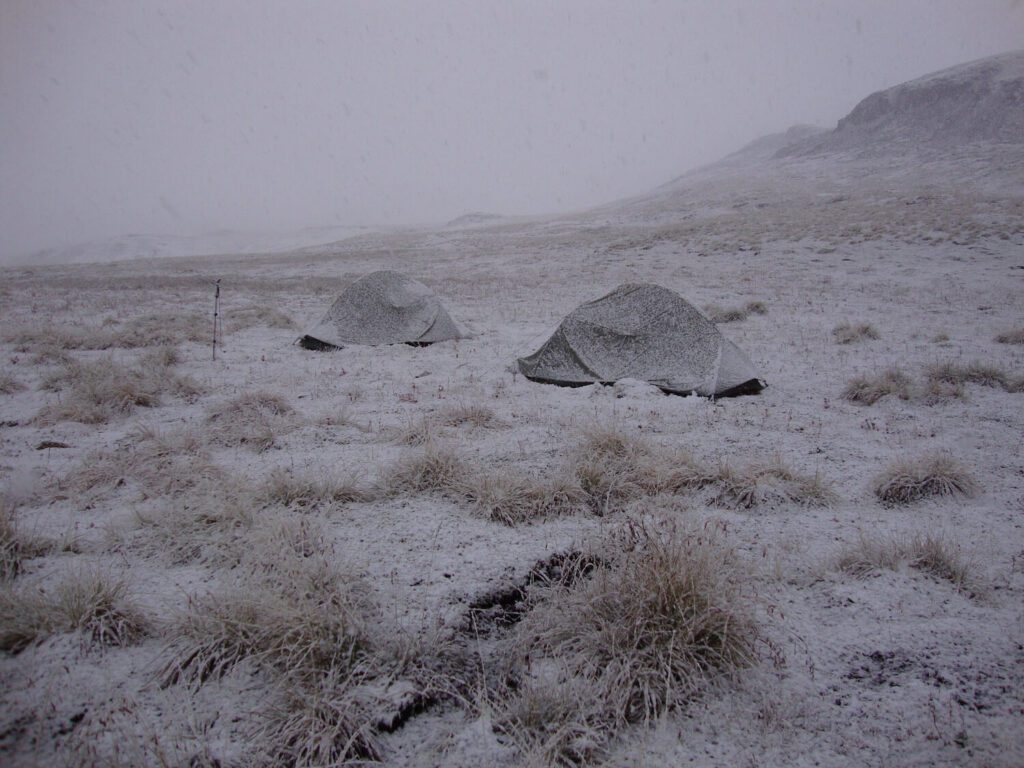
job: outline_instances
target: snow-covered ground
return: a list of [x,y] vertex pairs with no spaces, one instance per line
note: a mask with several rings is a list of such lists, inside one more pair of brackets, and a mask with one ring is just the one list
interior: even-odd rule
[[[371,632],[412,637],[434,668],[466,644],[466,610],[473,601],[525,577],[534,564],[640,519],[670,520],[689,530],[714,530],[739,559],[745,594],[763,638],[758,662],[655,723],[634,725],[609,747],[608,765],[888,766],[1019,766],[1024,754],[1024,394],[967,382],[960,396],[854,403],[842,398],[849,380],[896,366],[919,382],[932,364],[978,362],[1024,376],[1024,345],[996,342],[995,336],[1024,326],[1024,157],[1019,144],[976,144],[912,157],[857,159],[847,155],[736,159],[688,175],[646,196],[578,214],[531,220],[473,221],[474,227],[377,233],[288,254],[5,269],[0,289],[3,376],[14,383],[0,399],[0,476],[21,531],[64,544],[27,560],[12,589],[46,589],[90,566],[120,578],[152,625],[147,636],[125,647],[105,646],[63,631],[0,658],[0,755],[4,764],[183,764],[204,749],[224,765],[253,765],[253,724],[276,700],[275,679],[247,664],[198,687],[155,685],[176,637],[172,620],[198,596],[236,580],[243,559],[179,558],[162,549],[154,521],[240,499],[281,468],[294,475],[357,477],[368,483],[422,450],[399,439],[422,421],[465,405],[491,409],[499,426],[434,425],[431,440],[474,466],[501,474],[558,475],[589,429],[611,427],[658,450],[684,451],[712,467],[779,460],[799,474],[823,477],[836,496],[830,505],[777,502],[745,510],[712,505],[699,493],[643,497],[614,514],[554,516],[512,527],[481,518],[470,505],[427,492],[302,507],[271,501],[250,510],[257,517],[314,520],[335,563],[366,581],[373,601]],[[758,396],[712,401],[671,396],[641,385],[568,389],[532,383],[516,373],[515,357],[534,351],[572,308],[625,282],[654,282],[677,291],[698,307],[763,302],[768,312],[720,326],[759,366],[770,387]],[[188,336],[169,319],[211,316],[214,279],[221,279],[224,335],[215,360],[201,330],[174,343],[181,360],[165,370],[194,380],[195,395],[164,394],[158,403],[95,425],[36,415],[69,399],[69,385],[45,388],[70,333],[115,334],[136,318],[155,315],[171,336]],[[431,346],[350,347],[333,353],[308,352],[293,343],[353,278],[377,269],[397,269],[429,285],[475,337]],[[523,759],[478,702],[444,697],[380,740],[385,765],[516,765]],[[903,563],[860,576],[836,568],[839,553],[862,542],[936,534],[967,564],[970,580],[960,586]],[[83,488],[83,471],[144,450],[154,430],[166,436],[189,431],[219,474],[215,483],[191,483],[192,465],[168,464],[172,482],[160,491],[130,473]],[[889,507],[877,501],[872,482],[891,462],[935,453],[953,457],[974,477],[978,492]],[[224,446],[216,440],[212,408],[255,391],[276,394],[295,410],[272,421],[272,444]],[[74,360],[136,364],[147,349],[68,349]],[[842,322],[871,324],[879,338],[839,345],[832,330]],[[49,341],[22,332],[51,329]],[[482,646],[479,664],[496,662]]]

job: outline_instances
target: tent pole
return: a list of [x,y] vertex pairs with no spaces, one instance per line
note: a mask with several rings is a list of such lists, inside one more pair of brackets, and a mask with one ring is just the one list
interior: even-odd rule
[[215,290],[214,303],[213,326],[212,359],[216,361],[217,334],[219,311],[220,285],[220,279],[214,280]]

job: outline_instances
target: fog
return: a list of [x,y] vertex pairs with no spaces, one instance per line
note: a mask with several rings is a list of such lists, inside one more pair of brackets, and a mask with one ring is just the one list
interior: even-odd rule
[[1020,47],[1024,37],[1024,4],[1015,1],[699,2],[184,2],[3,0],[0,17],[0,256],[7,258],[43,248],[127,233],[195,234],[224,229],[268,231],[337,224],[385,225],[442,221],[470,211],[522,214],[577,209],[646,191],[696,166],[718,158],[756,137],[802,122],[830,126],[867,93],[963,61]]

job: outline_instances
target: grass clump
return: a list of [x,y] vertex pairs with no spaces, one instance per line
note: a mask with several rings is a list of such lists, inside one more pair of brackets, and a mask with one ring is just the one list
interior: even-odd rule
[[724,463],[715,468],[703,466],[684,453],[671,454],[656,451],[643,442],[611,430],[591,431],[577,451],[572,467],[572,477],[587,496],[592,510],[599,515],[624,510],[639,499],[663,493],[676,494],[709,490],[711,504],[732,509],[751,509],[781,504],[816,505],[827,506],[836,499],[830,485],[821,474],[804,475],[785,465],[780,458],[738,469]]
[[721,324],[746,320],[752,314],[763,315],[767,313],[767,307],[763,301],[750,301],[742,306],[723,307],[716,304],[710,304],[704,307],[704,313],[713,323]]
[[99,326],[76,325],[68,326],[48,325],[18,328],[5,336],[6,340],[14,345],[16,350],[26,352],[47,348],[58,350],[104,350],[118,348],[126,349],[175,344],[185,341],[205,341],[212,337],[212,329],[207,318],[196,314],[165,313],[147,315],[133,318],[120,325],[110,323]]
[[872,405],[887,396],[892,395],[902,400],[910,400],[912,393],[912,381],[904,372],[896,367],[892,367],[875,376],[866,375],[857,377],[849,381],[842,394],[843,399],[857,404]]
[[586,432],[582,444],[578,447],[572,460],[571,470],[573,478],[587,496],[592,510],[598,514],[606,514],[624,509],[631,503],[641,498],[656,493],[661,489],[660,464],[651,447],[639,440],[614,430],[599,428]]
[[453,427],[469,426],[475,428],[483,428],[490,429],[503,428],[509,426],[506,422],[496,416],[493,410],[485,406],[479,405],[462,405],[445,409],[436,416],[437,423],[442,426]]
[[599,761],[604,755],[618,729],[610,712],[598,701],[592,683],[585,679],[571,677],[559,686],[529,681],[520,685],[516,691],[507,693],[493,704],[495,727],[510,739],[518,751],[523,766],[577,766]]
[[1010,344],[1024,344],[1024,328],[1019,328],[997,334],[994,339],[997,343]]
[[514,633],[512,643],[522,682],[496,725],[521,743],[532,744],[560,764],[578,764],[592,758],[603,742],[631,723],[648,723],[664,714],[684,708],[717,676],[731,676],[755,661],[758,631],[750,610],[741,597],[743,582],[730,551],[707,538],[683,534],[673,528],[654,530],[639,524],[600,554],[599,560],[580,559],[576,565],[586,571],[539,588],[530,598],[531,606]]
[[93,453],[61,480],[60,489],[81,494],[100,493],[126,486],[138,488],[145,498],[179,495],[222,480],[223,473],[210,459],[203,443],[193,432],[187,430],[164,432],[144,426],[136,430],[122,446],[114,450]]
[[359,696],[358,683],[375,675],[375,671],[364,664],[357,664],[355,669],[343,670],[332,668],[322,677],[305,683],[289,680],[283,685],[280,700],[260,715],[260,724],[254,739],[259,746],[260,765],[311,768],[321,766],[360,765],[380,761],[383,756],[378,732],[364,696]]
[[111,359],[88,363],[74,361],[64,364],[59,371],[47,378],[42,385],[46,389],[63,392],[65,396],[61,402],[45,406],[35,417],[38,422],[46,424],[67,420],[90,424],[101,424],[130,414],[139,408],[153,408],[160,405],[165,395],[173,395],[188,400],[199,394],[199,386],[189,378],[176,375],[154,358],[130,368]]
[[6,374],[0,374],[0,394],[5,395],[10,395],[25,389],[25,385],[15,378]]
[[68,576],[50,591],[34,588],[17,589],[10,586],[0,587],[0,650],[16,653],[55,634],[77,632],[99,644],[124,646],[132,644],[148,634],[150,624],[129,599],[126,583],[99,571],[82,571]]
[[374,499],[370,489],[363,487],[354,480],[329,476],[314,477],[294,473],[285,469],[277,468],[272,471],[256,493],[256,500],[265,505],[279,505],[304,509],[311,509],[327,505],[365,502]]
[[187,718],[182,721],[172,712],[177,712],[176,702],[165,695],[154,716],[149,714],[141,702],[127,695],[117,694],[102,702],[95,701],[81,713],[81,719],[64,739],[66,750],[62,764],[66,768],[170,768],[174,766],[193,768],[224,768],[225,764],[216,755],[217,747],[212,744],[205,725],[199,725]]
[[404,457],[385,473],[378,482],[378,490],[381,495],[389,497],[431,492],[449,496],[460,497],[464,495],[467,480],[471,478],[472,472],[466,461],[459,456],[430,442],[421,451]]
[[93,326],[59,326],[51,325],[23,326],[12,330],[4,336],[5,341],[11,343],[18,352],[36,352],[42,349],[55,351],[59,350],[88,349],[94,350],[111,348],[114,344],[112,334],[106,329]]
[[263,305],[251,305],[249,306],[228,309],[224,314],[224,318],[227,328],[227,332],[231,333],[257,326],[287,330],[294,330],[298,327],[294,320],[276,308]]
[[212,327],[208,318],[197,314],[162,313],[145,315],[130,319],[121,326],[110,330],[112,346],[128,348],[173,345],[184,341],[199,342],[209,341],[212,337]]
[[267,450],[275,444],[277,430],[288,424],[287,417],[295,412],[281,396],[268,392],[258,391],[241,395],[211,407],[207,412],[206,419],[208,440],[213,444],[226,447],[244,447],[260,452]]
[[348,670],[363,656],[367,646],[364,614],[367,608],[364,590],[358,582],[337,570],[314,527],[298,525],[291,529],[279,527],[273,532],[285,538],[275,541],[268,535],[261,541],[242,543],[240,573],[235,582],[203,595],[192,596],[185,611],[175,624],[171,655],[161,678],[165,685],[183,682],[199,685],[208,680],[220,678],[243,660],[283,673],[305,675]]
[[929,367],[926,374],[928,382],[943,385],[959,387],[968,383],[999,389],[1012,390],[1012,380],[1008,373],[1000,367],[976,361],[965,365],[952,362],[937,363]]
[[386,428],[384,432],[387,439],[397,444],[412,447],[419,447],[433,442],[436,430],[434,422],[428,418],[418,418],[399,428],[393,427]]
[[978,592],[973,574],[973,568],[954,543],[940,536],[932,535],[915,536],[906,548],[910,567],[921,571],[937,579],[949,582],[958,590],[974,594]]
[[238,564],[238,547],[256,520],[253,506],[246,495],[231,483],[202,486],[202,493],[169,500],[154,511],[136,511],[137,530],[125,541],[116,541],[117,546],[125,545],[128,549],[173,565],[184,565],[193,563],[216,564]]
[[140,359],[140,363],[143,367],[154,368],[169,368],[174,366],[181,362],[181,357],[178,348],[172,345],[162,345],[145,352]]
[[[164,686],[184,683],[194,687],[223,676],[243,662],[269,676],[276,694],[268,706],[256,715],[250,735],[254,764],[307,766],[346,765],[381,759],[379,736],[401,713],[402,704],[389,695],[389,688],[408,660],[388,644],[393,641],[370,633],[370,619],[375,610],[364,583],[339,569],[318,523],[309,516],[274,516],[264,519],[237,541],[237,561],[232,581],[207,594],[193,597],[175,624],[161,681]],[[414,697],[420,695],[411,681],[403,689]]]
[[965,559],[958,545],[946,537],[933,534],[918,534],[907,537],[869,537],[862,535],[857,543],[841,551],[836,561],[836,568],[861,579],[882,570],[897,570],[905,566],[922,572],[938,580],[949,582],[959,591],[975,596],[981,592],[972,564]]
[[832,334],[836,342],[840,344],[847,344],[870,340],[876,340],[880,338],[878,331],[870,324],[865,323],[853,324],[844,321],[833,328]]
[[733,509],[752,509],[784,504],[794,504],[802,506],[827,506],[835,501],[836,497],[829,484],[820,473],[805,475],[790,469],[778,456],[771,461],[761,464],[753,464],[739,470],[725,464],[720,465],[713,484],[714,492],[712,503],[717,506]]
[[586,509],[588,499],[582,488],[574,482],[559,479],[541,480],[502,473],[480,473],[466,481],[464,491],[467,500],[478,514],[486,519],[512,526],[545,518],[573,514]]
[[16,517],[16,506],[5,496],[0,496],[0,582],[12,580],[22,572],[24,560],[47,554],[53,548],[50,543],[27,534],[21,530]]
[[390,428],[385,432],[391,441],[405,446],[422,446],[434,440],[440,427],[460,427],[467,426],[479,429],[494,429],[508,427],[507,423],[498,418],[490,408],[478,405],[467,405],[448,408],[437,413],[415,419],[402,428]]
[[926,498],[950,496],[970,497],[977,492],[977,484],[969,473],[958,461],[944,454],[931,454],[915,460],[901,459],[890,464],[874,481],[874,493],[879,500],[888,505],[909,504]]

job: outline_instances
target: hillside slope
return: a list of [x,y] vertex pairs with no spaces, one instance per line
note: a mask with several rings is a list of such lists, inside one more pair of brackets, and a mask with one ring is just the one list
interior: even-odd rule
[[979,60],[940,71],[867,96],[830,132],[780,149],[775,157],[795,156],[851,151],[873,154],[898,154],[914,146],[950,147],[973,142],[1005,142],[1024,145],[1024,51],[1016,51]]

